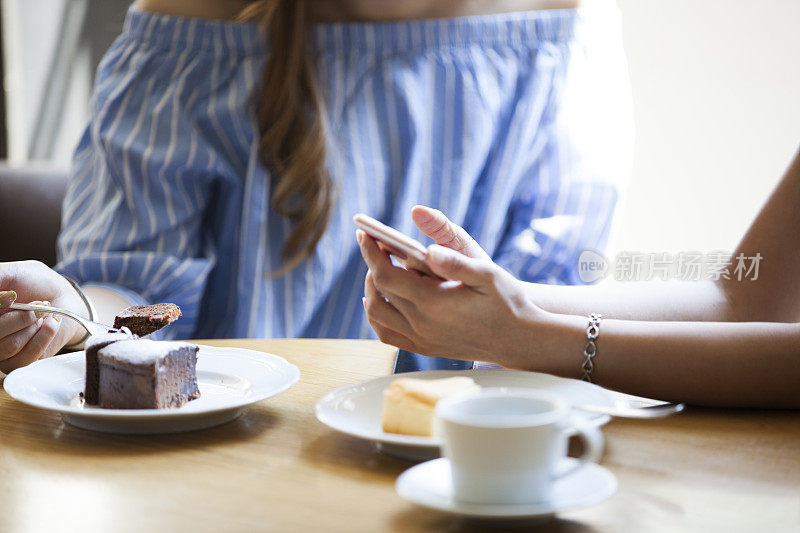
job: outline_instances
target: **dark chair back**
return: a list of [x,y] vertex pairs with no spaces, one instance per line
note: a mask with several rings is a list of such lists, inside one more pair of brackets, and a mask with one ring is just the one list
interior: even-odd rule
[[53,267],[56,261],[56,239],[60,228],[61,208],[69,172],[65,169],[43,166],[15,167],[0,163],[0,262],[35,259]]

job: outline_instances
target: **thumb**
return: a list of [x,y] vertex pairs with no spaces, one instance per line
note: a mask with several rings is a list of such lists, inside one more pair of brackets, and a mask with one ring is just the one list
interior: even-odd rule
[[441,211],[424,206],[419,205],[412,208],[412,218],[420,230],[432,239],[437,244],[454,250],[470,257],[489,259],[488,255],[472,237],[460,226],[450,221]]
[[465,285],[476,288],[486,286],[492,282],[492,262],[484,260],[468,257],[451,249],[434,244],[428,247],[428,265],[435,274],[447,280],[461,281]]

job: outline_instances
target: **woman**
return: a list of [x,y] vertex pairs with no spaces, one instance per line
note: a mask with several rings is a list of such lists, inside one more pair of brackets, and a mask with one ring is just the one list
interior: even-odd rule
[[[760,258],[758,271],[734,275],[735,267],[715,281],[663,283],[626,283],[580,287],[557,287],[521,282],[492,262],[470,235],[436,211],[418,206],[413,215],[421,229],[458,244],[459,252],[432,244],[428,261],[433,272],[451,281],[441,282],[393,266],[371,237],[358,234],[362,253],[370,269],[365,282],[365,304],[370,322],[382,341],[419,353],[488,361],[508,367],[547,372],[569,377],[582,377],[627,393],[713,406],[800,408],[800,264],[797,260],[800,247],[800,152],[731,257]],[[600,321],[585,318],[592,313],[602,314]],[[588,329],[599,337],[589,344]]]
[[[371,334],[359,301],[366,271],[351,237],[351,215],[363,211],[409,232],[408,209],[419,201],[446,210],[504,265],[526,280],[575,282],[574,258],[580,249],[603,247],[629,158],[630,118],[622,51],[614,12],[602,7],[578,10],[576,0],[386,2],[361,0],[315,1],[139,0],[128,16],[124,31],[99,66],[89,125],[78,146],[64,209],[57,271],[74,280],[107,323],[118,310],[135,303],[176,302],[184,316],[167,331],[169,337],[363,337]],[[7,371],[62,348],[79,348],[83,335],[73,323],[14,312],[0,316],[0,370]],[[1,290],[16,290],[21,301],[44,300],[87,313],[81,294],[50,270],[34,263],[0,265]],[[555,220],[538,241],[527,238],[531,225]]]

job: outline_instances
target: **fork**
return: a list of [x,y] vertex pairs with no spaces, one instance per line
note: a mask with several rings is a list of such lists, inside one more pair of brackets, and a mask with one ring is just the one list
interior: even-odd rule
[[119,332],[120,330],[104,324],[92,321],[66,309],[42,305],[19,303],[15,302],[10,305],[9,309],[57,314],[67,317],[76,321],[91,335],[95,335],[110,332]]

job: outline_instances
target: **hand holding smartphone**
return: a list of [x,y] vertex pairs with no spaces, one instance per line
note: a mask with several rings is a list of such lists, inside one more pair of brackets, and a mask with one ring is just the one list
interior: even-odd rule
[[432,277],[440,279],[437,275],[432,272],[426,263],[427,255],[427,248],[418,241],[383,223],[365,214],[358,214],[353,217],[354,223],[363,231],[377,241],[380,247],[399,259],[407,269],[418,271]]

